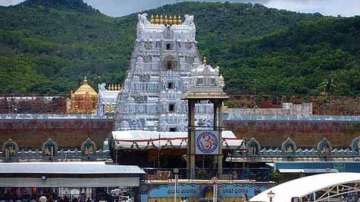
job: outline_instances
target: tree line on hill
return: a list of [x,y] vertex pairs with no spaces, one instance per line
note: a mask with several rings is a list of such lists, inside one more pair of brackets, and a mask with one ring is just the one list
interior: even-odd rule
[[[356,96],[360,95],[360,17],[352,17],[348,18],[323,16],[319,14],[304,14],[268,8],[257,4],[185,2],[146,11],[150,14],[162,14],[175,15],[194,14],[197,27],[197,37],[200,53],[209,59],[209,63],[220,66],[225,78],[227,92],[235,94],[311,95],[341,95]],[[1,93],[11,93],[65,94],[76,88],[86,74],[94,87],[99,82],[118,83],[124,80],[135,38],[137,17],[135,14],[117,18],[104,15],[79,0],[74,1],[64,0],[29,0],[17,6],[0,7],[0,77]]]

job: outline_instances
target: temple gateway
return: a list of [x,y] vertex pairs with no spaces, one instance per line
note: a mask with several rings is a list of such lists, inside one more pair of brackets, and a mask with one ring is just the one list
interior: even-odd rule
[[[193,155],[191,151],[195,151],[188,147],[189,140],[193,135],[187,134],[189,127],[195,130],[214,131],[221,137],[213,136],[208,136],[202,140],[208,143],[214,143],[221,148],[229,151],[238,147],[242,142],[230,131],[218,130],[217,125],[220,121],[217,117],[218,102],[212,101],[220,95],[227,98],[223,90],[224,80],[219,71],[219,67],[214,68],[208,64],[205,57],[201,59],[197,49],[196,30],[193,16],[186,14],[183,22],[178,18],[167,18],[163,19],[151,17],[150,22],[145,14],[138,14],[137,36],[129,70],[121,92],[119,93],[115,115],[113,135],[116,161],[120,163],[127,163],[139,165],[145,167],[178,167],[185,168],[189,157]],[[196,159],[202,159],[202,165],[194,165],[195,157],[193,159],[193,168],[198,167],[207,168],[214,164],[222,166],[220,152],[213,156],[204,155]],[[187,103],[194,99],[187,96],[202,94],[197,101],[191,101],[194,105],[194,109]],[[189,124],[189,110],[194,112],[194,122]],[[136,153],[136,158],[131,157]],[[215,139],[205,139],[212,137]]]
[[[189,89],[191,72],[202,63],[201,62],[197,47],[197,43],[195,38],[196,28],[193,20],[193,16],[185,15],[185,20],[180,23],[171,21],[158,22],[154,20],[148,22],[147,14],[140,14],[138,18],[137,31],[137,37],[131,58],[129,71],[121,92],[118,97],[117,104],[117,109],[115,117],[115,130],[130,130],[167,131],[175,132],[178,131],[187,131],[187,102],[181,99],[184,92]],[[211,104],[205,102],[197,105],[198,116],[197,117],[197,125],[208,126],[212,124],[212,116],[209,116],[213,109]],[[224,82],[219,75],[214,75],[211,82],[218,83]],[[217,67],[216,71],[219,74]]]

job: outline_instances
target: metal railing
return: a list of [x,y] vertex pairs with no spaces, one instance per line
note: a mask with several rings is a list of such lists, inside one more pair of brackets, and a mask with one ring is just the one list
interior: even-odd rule
[[[195,169],[195,173],[196,179],[207,180],[211,180],[214,176],[221,180],[246,180],[267,181],[271,181],[271,175],[272,169],[264,167],[265,168],[224,168],[221,176],[218,175],[217,169],[205,168],[199,168]],[[174,179],[173,168],[144,168],[145,173],[146,171],[145,179],[150,181],[155,180],[165,180]],[[187,179],[187,168],[179,168],[178,171],[179,179]]]

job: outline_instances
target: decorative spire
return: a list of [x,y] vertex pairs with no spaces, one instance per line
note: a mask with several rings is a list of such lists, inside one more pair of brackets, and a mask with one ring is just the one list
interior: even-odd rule
[[151,14],[150,22],[152,23],[156,22],[154,20],[154,16],[152,15]]
[[220,74],[219,82],[219,86],[223,88],[225,87],[225,85],[224,78],[222,74]]
[[155,25],[156,24],[160,23],[160,18],[158,14],[156,14],[154,21]]
[[179,15],[177,18],[177,24],[182,24],[181,16]]
[[163,18],[163,16],[161,14],[160,17],[159,24],[163,24],[164,23]]
[[83,84],[87,84],[87,76],[84,76]]
[[204,55],[203,60],[203,64],[206,65],[207,63],[207,59]]
[[173,24],[177,24],[176,21],[176,16],[171,16],[170,19],[170,23]]
[[164,17],[164,24],[169,24],[168,16],[166,14]]

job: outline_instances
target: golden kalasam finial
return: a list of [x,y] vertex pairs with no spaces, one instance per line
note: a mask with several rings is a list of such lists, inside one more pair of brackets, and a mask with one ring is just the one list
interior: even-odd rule
[[168,17],[166,14],[164,17],[164,24],[169,24]]
[[157,24],[159,23],[160,19],[158,13],[155,17],[154,23]]
[[179,15],[177,18],[177,24],[182,24],[181,16]]
[[167,24],[170,25],[171,25],[171,16],[168,16],[167,19]]
[[87,82],[87,76],[84,76],[83,84],[86,84]]
[[169,20],[169,24],[172,24],[170,25],[175,24],[174,21],[174,17],[172,16],[170,16]]
[[163,18],[163,16],[161,14],[160,17],[159,24],[163,24],[164,23]]
[[204,55],[203,60],[203,64],[205,64],[206,66],[207,62],[207,59]]
[[153,23],[154,23],[154,17],[155,16],[151,15],[150,22]]

